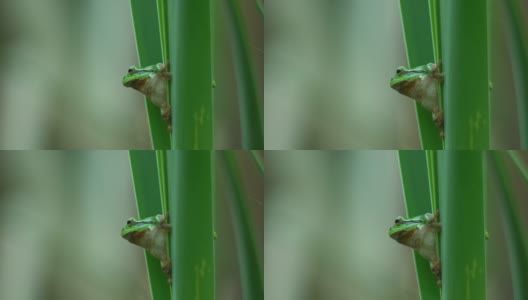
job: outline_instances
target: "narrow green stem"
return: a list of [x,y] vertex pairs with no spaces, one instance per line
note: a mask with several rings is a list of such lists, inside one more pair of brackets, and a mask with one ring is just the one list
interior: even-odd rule
[[261,174],[264,175],[264,167],[261,159],[256,150],[251,150],[250,153],[253,159],[257,165],[258,168]]
[[525,179],[527,182],[528,180],[528,171],[524,165],[518,154],[518,153],[515,152],[511,150],[506,151],[518,169],[519,171]]
[[243,291],[243,299],[264,299],[264,288],[262,267],[260,261],[253,233],[254,233],[250,215],[246,206],[247,198],[243,185],[242,180],[236,165],[236,160],[233,151],[224,151],[222,152],[232,190],[232,196],[228,197],[233,217],[234,223],[242,283]]

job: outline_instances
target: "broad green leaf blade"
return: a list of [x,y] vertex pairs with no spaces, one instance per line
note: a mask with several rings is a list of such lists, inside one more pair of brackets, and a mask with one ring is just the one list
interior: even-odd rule
[[249,43],[247,38],[247,34],[243,17],[238,0],[226,0],[226,9],[229,14],[228,21],[230,23],[234,60],[236,68],[237,82],[239,93],[240,118],[242,127],[242,144],[244,149],[264,149],[264,145],[263,120],[260,106],[261,98],[260,93],[258,92],[254,69],[254,65],[251,59]]
[[228,197],[232,214],[239,260],[241,270],[240,270],[243,292],[243,299],[256,299],[254,300],[264,299],[264,290],[263,275],[260,256],[257,250],[251,217],[246,204],[248,200],[246,192],[243,186],[243,182],[238,170],[235,155],[232,151],[222,151],[223,157],[232,191],[232,195]]
[[[130,0],[137,46],[139,61],[141,67],[152,65],[162,62],[160,38],[158,23],[158,19],[155,1]],[[170,137],[166,122],[162,119],[160,109],[147,99],[146,104],[149,123],[151,134],[152,145],[154,149],[170,149]]]
[[213,14],[211,0],[183,0],[175,1],[168,1],[168,25],[169,55],[172,77],[170,88],[170,95],[172,107],[172,149],[185,150],[205,150],[214,148],[214,135],[213,126],[214,122],[213,95],[212,91],[213,85],[212,34],[212,24],[211,19]]
[[489,150],[490,123],[489,116],[489,91],[488,58],[487,1],[477,0],[460,1],[456,0],[446,0],[444,7],[446,7],[445,16],[447,23],[442,27],[446,29],[444,48],[444,71],[446,75],[444,81],[445,140],[446,150]]
[[[409,67],[415,67],[429,63],[434,62],[432,34],[430,28],[431,25],[429,15],[429,10],[427,1],[401,0],[400,4],[404,34],[407,52]],[[415,103],[418,122],[419,126],[422,149],[426,149],[431,150],[436,149],[438,150],[443,148],[439,129],[434,125],[431,112],[430,112],[417,103]]]
[[[412,217],[424,214],[432,211],[431,207],[429,183],[427,173],[428,172],[425,153],[424,151],[398,151],[399,157],[402,185],[404,193],[408,217]],[[413,251],[414,255],[418,282],[420,293],[422,299],[440,299],[440,292],[436,282],[436,277],[431,271],[428,261],[417,253]]]
[[440,220],[442,224],[441,236],[442,240],[441,250],[443,295],[444,299],[469,299],[482,299],[486,299],[486,258],[485,235],[485,219],[486,171],[482,151],[438,151],[440,171]]
[[215,222],[214,213],[214,157],[212,151],[198,150],[193,151],[177,150],[167,151],[169,196],[170,218],[172,225],[171,251],[173,280],[172,284],[173,294],[173,299],[215,299],[215,257],[214,226]]
[[528,280],[528,249],[525,237],[525,234],[519,213],[520,209],[516,204],[518,202],[514,195],[511,183],[501,152],[495,151],[490,151],[493,165],[496,171],[496,180],[498,189],[503,198],[499,200],[502,207],[502,217],[505,227],[505,235],[507,240],[512,273],[514,299],[528,299],[528,285],[525,284]]
[[[129,151],[134,188],[138,210],[138,218],[144,218],[158,214],[162,212],[160,193],[160,187],[158,179],[158,171],[156,163],[156,155],[154,151]],[[167,281],[167,276],[161,271],[160,261],[145,251],[147,264],[147,268],[149,275],[152,296],[154,300],[161,300],[170,299],[170,287]]]

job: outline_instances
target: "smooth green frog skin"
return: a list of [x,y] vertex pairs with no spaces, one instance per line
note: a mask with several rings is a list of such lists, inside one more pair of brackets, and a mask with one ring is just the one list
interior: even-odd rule
[[438,83],[442,83],[444,75],[438,72],[438,64],[429,63],[429,64],[410,69],[400,67],[396,70],[396,74],[391,78],[390,83],[391,88],[406,96],[414,99],[424,107],[433,113],[436,126],[442,129],[443,125],[443,112],[439,104],[438,95]]
[[131,87],[140,92],[150,99],[153,103],[161,109],[163,119],[168,122],[170,130],[171,122],[171,108],[167,101],[167,88],[168,82],[171,78],[171,73],[167,71],[169,67],[169,61],[165,64],[159,63],[155,65],[139,68],[132,66],[128,69],[128,73],[123,78],[122,82],[125,87]]
[[397,217],[393,226],[389,230],[389,236],[398,242],[412,248],[429,261],[432,272],[437,276],[437,284],[441,287],[441,263],[436,250],[437,241],[436,234],[441,231],[441,224],[437,222],[439,215],[438,210],[434,215],[430,213],[409,219],[406,219],[402,217]]
[[167,222],[167,218],[161,214],[158,215],[139,220],[132,218],[128,219],[126,226],[122,229],[121,234],[122,237],[130,242],[139,246],[145,249],[155,257],[160,260],[163,272],[168,275],[170,283],[171,279],[171,260],[167,252],[167,235],[171,230],[171,225]]

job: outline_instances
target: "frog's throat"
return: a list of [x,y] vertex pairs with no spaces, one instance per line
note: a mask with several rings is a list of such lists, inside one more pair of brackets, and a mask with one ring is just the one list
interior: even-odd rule
[[409,95],[414,89],[417,83],[417,80],[411,80],[409,81],[403,81],[399,83],[394,86],[395,90],[404,95],[409,96]]
[[146,85],[147,81],[150,78],[145,78],[143,79],[139,79],[131,80],[125,83],[124,84],[125,87],[131,87],[137,90],[142,90],[145,85]]

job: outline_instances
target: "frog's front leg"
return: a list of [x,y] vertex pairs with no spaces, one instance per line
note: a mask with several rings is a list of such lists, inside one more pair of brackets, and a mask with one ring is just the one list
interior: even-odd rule
[[429,66],[432,76],[436,79],[441,83],[443,83],[444,77],[444,73],[440,73],[439,70],[442,64],[442,62],[441,61],[436,64],[430,63]]
[[160,224],[159,224],[161,228],[166,229],[167,229],[168,232],[170,232],[172,228],[172,226],[169,221],[169,215],[168,213],[165,215],[161,215],[160,220]]
[[441,230],[441,223],[439,221],[439,210],[437,210],[434,214],[432,219],[431,220],[429,224],[430,225],[438,232],[442,231]]

